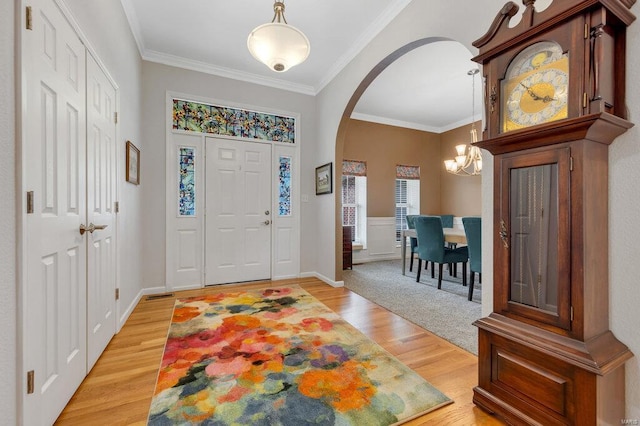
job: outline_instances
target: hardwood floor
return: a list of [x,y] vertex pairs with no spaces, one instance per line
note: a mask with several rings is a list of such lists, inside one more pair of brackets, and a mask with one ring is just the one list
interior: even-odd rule
[[[315,278],[233,285],[234,288],[258,288],[273,284],[298,284],[365,334],[383,347],[451,398],[454,403],[405,424],[413,425],[503,425],[499,420],[476,407],[472,402],[472,389],[477,383],[477,357],[440,338],[383,308],[344,288],[334,288]],[[56,422],[61,425],[145,425],[175,298],[218,292],[230,286],[217,286],[199,290],[178,292],[172,297],[150,300],[142,299],[120,332],[115,336]]]

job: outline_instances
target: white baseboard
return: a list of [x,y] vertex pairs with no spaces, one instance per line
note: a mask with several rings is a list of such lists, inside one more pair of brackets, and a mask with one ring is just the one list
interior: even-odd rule
[[339,288],[340,287],[344,287],[344,281],[338,281],[332,280],[329,278],[317,272],[307,272],[299,274],[300,278],[304,278],[313,277],[317,278],[322,281],[332,286],[333,287]]

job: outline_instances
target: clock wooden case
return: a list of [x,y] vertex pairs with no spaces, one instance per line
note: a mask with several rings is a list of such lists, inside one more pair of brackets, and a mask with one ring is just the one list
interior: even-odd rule
[[494,154],[494,280],[493,313],[475,322],[479,330],[479,384],[474,390],[474,403],[485,409],[494,412],[513,424],[572,425],[618,424],[625,417],[624,362],[634,355],[609,331],[608,216],[608,146],[630,127],[625,106],[625,68],[626,28],[636,19],[630,10],[636,0],[555,0],[544,11],[535,11],[535,0],[524,0],[525,9],[520,22],[511,28],[508,23],[520,8],[511,1],[501,9],[486,35],[474,42],[480,54],[473,59],[481,64],[485,80],[485,126],[479,146]]

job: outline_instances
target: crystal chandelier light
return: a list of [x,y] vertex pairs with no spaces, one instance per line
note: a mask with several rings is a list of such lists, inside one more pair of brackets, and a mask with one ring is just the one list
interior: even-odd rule
[[480,149],[473,145],[477,140],[477,132],[475,126],[475,76],[480,71],[476,68],[469,71],[466,73],[472,77],[472,119],[470,135],[471,135],[471,144],[468,148],[465,144],[456,145],[457,155],[454,160],[450,159],[444,161],[445,167],[448,172],[456,175],[469,176],[477,175],[481,174],[482,168],[482,157]]
[[308,38],[298,29],[288,24],[284,16],[285,4],[281,1],[275,1],[274,6],[274,16],[272,22],[261,25],[252,30],[248,37],[247,44],[248,50],[254,58],[263,63],[271,69],[277,72],[284,72],[296,65],[301,63],[308,57],[310,50],[310,44]]

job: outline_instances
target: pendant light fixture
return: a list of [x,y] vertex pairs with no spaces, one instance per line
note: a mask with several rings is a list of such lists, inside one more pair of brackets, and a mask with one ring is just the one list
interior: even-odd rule
[[275,1],[274,6],[274,16],[271,23],[267,23],[257,27],[249,34],[247,42],[248,50],[254,58],[263,63],[271,69],[277,72],[284,72],[296,65],[301,63],[308,57],[310,50],[310,44],[308,38],[298,29],[288,24],[284,16],[285,4],[281,1]]
[[479,69],[475,68],[466,73],[472,77],[472,119],[470,135],[471,135],[471,143],[468,147],[464,144],[456,145],[456,149],[457,155],[454,160],[449,159],[444,161],[445,167],[448,172],[456,175],[469,176],[480,175],[482,170],[482,157],[480,149],[473,145],[477,140],[477,132],[475,126],[475,75],[479,73]]

